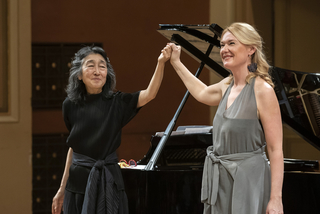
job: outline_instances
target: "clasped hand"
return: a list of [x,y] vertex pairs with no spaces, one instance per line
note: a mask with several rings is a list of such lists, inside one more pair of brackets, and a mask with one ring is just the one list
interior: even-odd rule
[[179,60],[180,60],[181,48],[182,47],[173,43],[167,43],[167,44],[161,51],[161,53],[158,59],[159,62],[165,62],[169,60],[169,58],[171,62],[173,62]]

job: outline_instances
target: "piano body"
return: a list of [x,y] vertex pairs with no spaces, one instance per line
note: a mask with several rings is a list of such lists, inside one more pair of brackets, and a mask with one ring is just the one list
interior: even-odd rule
[[[133,169],[122,169],[125,186],[128,197],[130,214],[146,214],[152,213],[185,214],[202,213],[203,209],[200,199],[203,164],[206,153],[206,148],[212,144],[211,126],[179,127],[176,131],[172,129],[189,95],[188,90],[176,113],[165,131],[157,133],[151,137],[151,146],[145,157],[140,160],[137,167]],[[289,126],[316,149],[320,150],[320,74],[316,74],[293,71],[274,67],[271,72],[275,85],[275,90],[280,106],[283,123]],[[289,214],[302,213],[320,213],[320,174],[318,161],[313,160],[284,159],[285,168],[283,190],[283,196],[284,212]],[[221,77],[227,77],[230,73],[220,65],[219,40],[222,30],[217,24],[210,25],[160,25],[159,33],[172,41],[181,45],[182,49],[201,63],[195,76],[199,76],[202,68],[206,66]]]

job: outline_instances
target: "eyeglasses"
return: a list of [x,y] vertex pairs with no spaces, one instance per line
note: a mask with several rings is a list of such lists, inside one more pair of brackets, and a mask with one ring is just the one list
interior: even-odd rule
[[119,162],[119,164],[121,168],[132,167],[136,167],[137,165],[136,161],[132,159],[131,158],[128,162],[124,159],[121,159]]

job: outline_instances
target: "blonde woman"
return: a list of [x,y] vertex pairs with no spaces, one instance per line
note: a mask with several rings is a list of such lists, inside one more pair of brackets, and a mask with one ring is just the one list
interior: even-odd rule
[[[170,62],[183,82],[192,95],[200,102],[212,106],[219,106],[213,121],[213,145],[208,147],[204,167],[201,199],[204,204],[204,214],[276,214],[283,213],[282,198],[283,166],[282,135],[282,122],[278,103],[269,74],[269,66],[264,55],[262,45],[262,39],[258,33],[251,25],[244,23],[234,23],[223,31],[221,38],[221,48],[220,53],[224,67],[231,71],[231,75],[218,83],[208,86],[192,75],[180,60],[181,47],[171,43],[172,52]],[[270,167],[265,152],[266,146],[270,160]]]

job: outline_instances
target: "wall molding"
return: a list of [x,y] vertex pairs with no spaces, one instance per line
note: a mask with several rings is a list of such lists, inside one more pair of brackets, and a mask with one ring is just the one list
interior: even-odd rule
[[0,113],[0,123],[7,122],[19,122],[19,83],[18,79],[19,75],[18,68],[19,70],[19,59],[18,46],[19,42],[18,40],[19,30],[18,22],[19,16],[18,18],[19,11],[18,4],[18,0],[11,0],[7,1],[8,13],[8,32],[7,36],[8,48],[8,64],[7,69],[8,75],[7,73],[8,79],[8,112],[4,113]]

